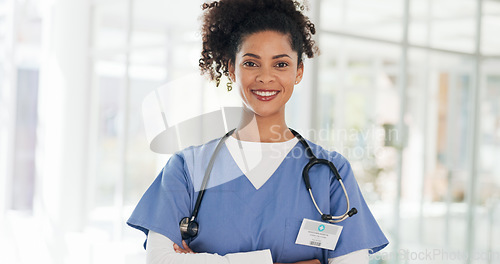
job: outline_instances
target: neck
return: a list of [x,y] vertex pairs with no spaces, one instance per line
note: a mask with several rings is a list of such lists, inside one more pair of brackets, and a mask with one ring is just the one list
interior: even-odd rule
[[242,141],[261,142],[282,142],[290,140],[294,137],[285,122],[284,113],[279,113],[272,116],[262,117],[257,115],[252,111],[246,108],[244,108],[242,112],[242,118],[234,134],[234,137]]

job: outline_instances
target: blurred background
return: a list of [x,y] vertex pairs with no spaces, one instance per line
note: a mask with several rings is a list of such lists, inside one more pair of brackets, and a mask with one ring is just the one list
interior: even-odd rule
[[[500,0],[310,0],[308,15],[316,24],[320,56],[306,62],[306,75],[288,105],[287,122],[308,138],[342,154],[350,160],[364,196],[391,243],[385,250],[371,257],[371,263],[500,263]],[[0,0],[0,263],[76,263],[89,264],[112,263],[145,263],[144,234],[125,226],[125,220],[170,155],[151,152],[142,115],[142,104],[145,97],[161,85],[196,73],[201,44],[198,19],[203,1],[130,0]],[[210,101],[211,97],[200,94],[201,101]]]

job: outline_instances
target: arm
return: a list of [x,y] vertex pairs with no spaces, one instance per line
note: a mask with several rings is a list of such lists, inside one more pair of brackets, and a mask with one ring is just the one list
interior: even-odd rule
[[[180,263],[187,264],[191,263],[204,264],[239,264],[272,263],[272,258],[269,250],[254,251],[250,252],[228,254],[224,256],[221,256],[217,254],[201,253],[194,253],[183,240],[183,245],[184,249],[175,244],[168,238],[160,234],[153,231],[149,231],[146,252],[146,264],[161,264]],[[320,264],[319,260],[310,260],[297,262],[294,264]]]
[[[175,251],[175,252],[179,253],[196,254],[195,252],[191,250],[187,244],[183,240],[183,248],[174,243],[173,247]],[[315,259],[311,260],[303,261],[292,263],[289,264],[321,264],[319,260]],[[284,263],[273,263],[276,264],[286,264]]]
[[202,253],[196,254],[185,254],[193,251],[188,248],[183,250],[177,246],[181,253],[177,253],[174,249],[174,244],[170,239],[163,235],[149,230],[146,251],[146,264],[180,264],[178,263],[186,264],[194,263],[199,264],[250,264],[257,263],[268,264],[272,263],[271,254],[269,250],[253,251],[254,252],[227,254],[224,257],[217,254]]
[[361,250],[355,251],[345,255],[333,258],[328,259],[328,264],[354,264],[352,263],[359,264],[368,264],[369,262],[369,258],[368,249],[365,249]]
[[[319,260],[315,259],[311,260],[303,261],[301,261],[293,263],[290,264],[321,264]],[[284,263],[273,263],[276,264],[286,264]]]

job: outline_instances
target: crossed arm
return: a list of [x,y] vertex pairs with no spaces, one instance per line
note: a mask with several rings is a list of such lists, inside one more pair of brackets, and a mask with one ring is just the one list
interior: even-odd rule
[[[217,254],[200,253],[196,254],[183,240],[183,248],[173,242],[168,238],[161,234],[150,231],[148,235],[148,240],[146,250],[146,264],[160,264],[181,263],[186,264],[190,263],[217,264],[243,264],[264,263],[268,264],[272,263],[271,255],[269,250],[254,251],[246,253],[237,253],[221,256]],[[368,250],[359,250],[340,257],[329,259],[329,264],[368,264]],[[314,259],[313,260],[301,261],[293,264],[320,264],[320,260]],[[276,264],[283,264],[281,263],[273,263]]]
[[[182,248],[178,245],[174,243],[173,247],[176,253],[182,253],[195,254],[195,252],[191,249],[189,247],[185,241],[182,241],[183,248]],[[319,260],[315,259],[311,260],[304,261],[296,262],[293,264],[321,264]],[[285,264],[283,263],[273,263],[276,264]]]

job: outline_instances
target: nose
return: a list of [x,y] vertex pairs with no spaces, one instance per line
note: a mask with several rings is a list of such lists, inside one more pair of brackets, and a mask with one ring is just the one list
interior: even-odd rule
[[270,69],[267,67],[262,67],[257,76],[256,77],[256,81],[262,83],[267,83],[271,82],[275,80],[275,77],[272,71],[272,69]]

